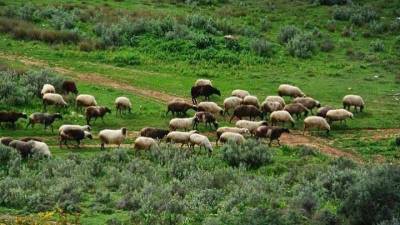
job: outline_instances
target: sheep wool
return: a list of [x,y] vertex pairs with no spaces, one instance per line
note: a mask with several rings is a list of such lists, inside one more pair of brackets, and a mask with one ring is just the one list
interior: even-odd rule
[[126,128],[122,128],[117,130],[105,129],[99,132],[99,138],[101,141],[101,145],[102,149],[104,148],[104,144],[115,144],[119,147],[125,139],[127,135],[127,130]]
[[218,144],[218,141],[225,143],[230,141],[237,144],[243,144],[245,142],[245,138],[240,134],[232,132],[224,132],[217,141],[216,143]]
[[253,133],[255,129],[262,125],[268,125],[267,122],[263,121],[259,121],[255,122],[256,121],[242,120],[238,120],[235,125],[236,127],[240,128],[244,128],[248,129],[250,133]]
[[258,108],[260,104],[259,105],[259,101],[257,97],[256,96],[248,95],[249,96],[245,96],[243,100],[243,104],[248,105],[253,105],[257,107]]
[[175,118],[170,120],[169,125],[170,130],[182,129],[186,130],[188,129],[192,129],[198,119],[196,117],[192,117],[190,118]]
[[43,142],[35,141],[32,140],[27,143],[31,144],[32,148],[32,152],[38,154],[49,157],[51,157],[51,153],[47,144]]
[[361,113],[363,110],[365,105],[364,101],[362,97],[358,95],[345,95],[342,101],[343,102],[343,106],[346,110],[346,107],[349,111],[351,109],[349,108],[353,105],[357,113],[357,108],[359,108]]
[[301,90],[301,89],[295,86],[290,85],[286,84],[283,84],[279,86],[278,91],[279,96],[283,96],[298,97],[304,97],[305,95]]
[[203,86],[208,85],[213,86],[211,80],[205,79],[197,79],[194,86]]
[[84,126],[78,125],[73,125],[65,124],[67,125],[63,125],[59,127],[59,132],[61,132],[66,129],[80,129],[84,131],[91,131],[91,127],[88,125],[82,125]]
[[282,106],[283,108],[286,105],[285,100],[280,96],[267,96],[264,102],[279,102]]
[[239,105],[242,104],[243,100],[244,99],[235,96],[231,96],[231,97],[226,98],[223,103],[225,112],[227,112],[231,109],[233,109]]
[[184,144],[188,144],[190,140],[190,135],[191,135],[198,132],[195,130],[193,130],[188,132],[174,131],[170,132],[166,137],[166,140],[167,142],[178,143],[182,144],[181,148]]
[[191,134],[189,138],[192,147],[194,147],[196,145],[200,146],[200,148],[203,147],[209,151],[211,153],[213,150],[212,146],[208,138],[208,137],[205,136],[200,134],[194,133],[195,134]]
[[115,101],[115,106],[116,104],[117,108],[119,107],[126,108],[130,109],[132,106],[131,101],[126,97],[117,97]]
[[134,142],[134,148],[140,150],[150,150],[152,148],[157,148],[158,146],[157,142],[152,138],[148,137],[138,137]]
[[346,120],[348,118],[353,118],[353,113],[350,112],[344,109],[333,109],[335,110],[330,110],[326,113],[326,117],[327,121],[331,122],[332,121],[339,121]]
[[223,109],[216,104],[217,103],[211,102],[202,102],[198,104],[197,107],[199,111],[205,111],[214,114],[218,114],[218,113],[222,115],[223,113]]
[[290,122],[294,127],[295,122],[290,113],[284,110],[278,110],[280,111],[275,111],[271,113],[270,118],[272,125],[276,124],[277,122],[281,122],[285,123],[286,122]]
[[326,130],[328,134],[330,130],[330,126],[328,123],[325,118],[318,116],[308,116],[308,117],[304,119],[304,129],[303,133],[307,130],[313,128],[325,130]]
[[47,93],[55,93],[56,91],[55,92],[55,87],[53,85],[49,84],[44,84],[42,88],[41,93],[43,95]]
[[231,94],[233,96],[235,96],[243,99],[247,96],[251,94],[248,92],[249,91],[238,89],[234,90],[233,90]]
[[95,97],[91,95],[83,94],[81,94],[76,97],[76,102],[78,106],[97,106],[97,103]]
[[51,93],[47,93],[43,95],[43,101],[47,103],[48,104],[58,105],[62,106],[66,106],[68,105],[60,94]]

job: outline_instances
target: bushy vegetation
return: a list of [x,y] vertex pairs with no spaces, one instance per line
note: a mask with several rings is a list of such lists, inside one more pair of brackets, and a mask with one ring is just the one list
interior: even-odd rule
[[295,35],[287,44],[287,48],[290,55],[301,58],[308,58],[312,56],[315,53],[317,45],[312,35],[311,34],[307,34],[301,33],[302,34]]

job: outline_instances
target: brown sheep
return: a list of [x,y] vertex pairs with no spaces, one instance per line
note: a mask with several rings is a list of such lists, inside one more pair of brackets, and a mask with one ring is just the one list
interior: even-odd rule
[[313,111],[312,113],[313,108],[317,108],[321,107],[321,106],[320,102],[310,97],[298,97],[293,100],[293,103],[300,103],[308,109],[310,110],[311,114],[313,114]]
[[268,136],[270,140],[269,145],[270,147],[272,144],[273,140],[277,140],[280,147],[280,139],[279,139],[283,133],[290,133],[289,129],[285,128],[278,127],[264,126],[259,126],[255,131],[255,136],[258,138],[268,138]]
[[62,143],[67,146],[68,149],[69,147],[67,143],[67,140],[74,140],[77,142],[77,146],[79,149],[80,145],[82,139],[87,138],[91,139],[93,138],[91,133],[78,128],[67,128],[69,129],[64,129],[60,132],[59,137],[59,144],[61,149],[62,147]]
[[17,127],[15,125],[15,123],[16,121],[21,118],[27,119],[27,115],[25,113],[15,112],[6,112],[2,111],[1,113],[0,111],[0,127],[2,127],[3,129],[2,123],[11,123],[13,128]]
[[2,137],[4,138],[0,138],[0,143],[6,146],[10,146],[8,145],[15,139],[13,139],[10,137]]
[[171,101],[173,102],[169,102],[167,106],[167,110],[166,114],[167,116],[170,111],[173,114],[171,115],[175,115],[176,112],[178,116],[179,115],[181,114],[183,115],[187,115],[187,112],[189,109],[193,109],[195,111],[197,111],[197,107],[195,105],[187,103],[188,102],[180,101]]
[[308,115],[308,110],[305,106],[300,103],[292,103],[287,105],[284,108],[285,111],[289,112],[293,117],[294,114],[298,118],[300,117],[303,112],[305,117]]
[[50,114],[48,113],[34,113],[30,115],[28,124],[27,124],[26,128],[28,128],[30,124],[32,128],[33,128],[36,123],[39,123],[44,124],[44,129],[46,130],[48,126],[50,126],[53,133],[54,132],[53,125],[53,124],[56,119],[62,119],[62,115],[59,113]]
[[214,125],[215,129],[218,129],[219,124],[218,123],[215,116],[212,113],[208,112],[201,111],[196,113],[195,116],[197,119],[194,126],[197,131],[198,124],[201,122],[204,122],[206,127],[209,125],[210,128],[212,128],[212,124]]
[[28,142],[18,141],[20,140],[15,140],[11,142],[10,141],[9,146],[15,149],[21,154],[22,158],[27,158],[33,154],[32,149],[33,148],[32,143]]
[[234,117],[236,117],[240,119],[241,121],[242,117],[249,117],[250,120],[257,118],[255,117],[260,117],[262,121],[263,117],[263,112],[253,105],[240,105],[236,107],[230,119],[230,123],[232,121]]
[[87,106],[85,113],[86,117],[87,125],[90,125],[90,122],[92,118],[95,118],[95,122],[99,116],[100,117],[104,124],[104,120],[103,117],[107,114],[105,113],[110,113],[111,115],[111,111],[108,107],[98,106],[89,106],[88,108]]
[[333,107],[327,106],[323,106],[325,107],[320,107],[317,111],[317,116],[321,117],[326,118],[326,115],[328,111],[334,109]]
[[151,137],[151,138],[160,140],[164,138],[169,132],[169,130],[157,128],[150,127],[146,127],[140,130],[140,136],[145,137]]

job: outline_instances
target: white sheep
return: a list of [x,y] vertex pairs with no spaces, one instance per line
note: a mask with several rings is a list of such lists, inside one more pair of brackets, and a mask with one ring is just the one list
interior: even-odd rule
[[181,144],[181,148],[186,144],[189,148],[190,136],[193,134],[198,132],[195,130],[193,130],[188,132],[174,131],[170,132],[166,137],[166,142],[168,143],[172,142],[173,143],[177,143]]
[[363,110],[365,105],[364,101],[362,97],[358,95],[345,95],[342,101],[343,105],[343,108],[346,109],[350,110],[350,107],[353,106],[354,106],[355,111],[357,112],[357,108],[359,108],[361,113]]
[[185,131],[189,129],[194,129],[194,127],[199,121],[197,117],[195,115],[194,117],[188,118],[175,118],[170,120],[169,125],[170,130],[174,131],[178,129],[184,129]]
[[56,93],[55,88],[53,85],[49,84],[44,84],[42,88],[41,93],[42,96],[47,93]]
[[216,103],[212,102],[202,102],[197,105],[198,111],[203,111],[208,112],[214,114],[218,114],[223,115],[224,112],[222,108],[217,105]]
[[128,110],[129,113],[131,113],[131,111],[132,105],[130,100],[126,97],[117,97],[115,101],[116,111],[116,115],[119,112],[121,116],[123,110]]
[[304,119],[304,128],[303,133],[304,135],[305,131],[311,128],[315,128],[319,130],[326,130],[326,131],[328,135],[330,130],[330,126],[328,123],[325,118],[318,116],[308,116],[308,117]]
[[221,127],[219,128],[218,128],[216,132],[217,134],[217,139],[219,139],[219,137],[220,137],[222,133],[226,132],[230,132],[242,134],[243,135],[248,134],[251,132],[246,128],[230,127]]
[[97,103],[95,97],[91,95],[83,94],[81,94],[76,97],[76,106],[79,107],[98,106],[97,105]]
[[91,127],[88,125],[82,125],[84,126],[78,125],[73,125],[65,124],[67,125],[63,125],[59,127],[59,132],[61,132],[66,129],[80,129],[84,131],[91,131]]
[[157,143],[153,138],[147,137],[138,137],[134,142],[134,148],[138,150],[150,150],[152,148],[158,148],[158,144]]
[[353,119],[353,113],[350,112],[344,109],[331,109],[333,110],[329,110],[326,115],[326,120],[330,123],[334,121],[344,121],[348,118]]
[[32,148],[32,152],[35,153],[39,154],[44,156],[51,157],[51,153],[47,144],[46,143],[32,140],[27,143],[31,144]]
[[251,94],[248,92],[249,91],[238,89],[234,90],[233,90],[231,94],[233,96],[235,96],[243,99],[245,99],[243,98],[247,96]]
[[223,132],[219,139],[217,139],[216,143],[218,146],[218,141],[225,143],[230,141],[234,143],[240,145],[238,144],[243,144],[245,142],[245,138],[241,134],[232,132]]
[[242,104],[243,100],[244,99],[235,96],[231,96],[231,97],[226,98],[223,103],[224,107],[224,112],[228,114],[229,116],[229,111],[230,109],[234,109],[238,106]]
[[295,126],[295,122],[290,113],[284,110],[278,110],[280,111],[275,111],[271,113],[270,118],[272,125],[276,125],[276,123],[280,122],[284,123],[286,122],[290,122],[292,125],[293,128]]
[[213,86],[211,80],[207,79],[197,79],[194,86],[203,86],[208,85]]
[[262,102],[261,107],[262,112],[266,115],[275,111],[282,110],[284,110],[283,109],[285,105],[280,102],[276,101],[272,101],[264,100],[266,101]]
[[252,105],[258,108],[259,108],[260,103],[259,102],[258,98],[257,97],[252,95],[247,95],[249,96],[245,96],[243,100],[243,104],[246,105]]
[[250,133],[252,133],[260,126],[264,125],[268,125],[269,124],[265,121],[257,121],[242,120],[238,120],[235,125],[236,127],[240,128],[244,128],[248,129]]
[[122,128],[117,130],[105,129],[100,131],[99,134],[99,138],[101,141],[101,149],[102,149],[106,148],[103,146],[106,144],[115,144],[119,147],[125,139],[127,135],[127,128]]
[[67,107],[68,105],[60,94],[51,93],[47,93],[42,96],[43,101],[43,105],[45,110],[46,110],[47,105],[54,105],[63,107]]
[[283,84],[279,86],[278,91],[279,96],[283,96],[298,97],[304,97],[305,95],[301,90],[301,89],[295,86],[290,85],[286,84]]
[[280,96],[267,96],[264,102],[279,102],[282,106],[282,108],[286,105],[285,100]]
[[191,134],[189,138],[190,144],[190,145],[193,149],[195,145],[197,145],[201,148],[200,149],[203,147],[207,150],[208,150],[210,154],[213,150],[213,148],[207,136],[201,135],[202,134],[193,133],[195,134]]

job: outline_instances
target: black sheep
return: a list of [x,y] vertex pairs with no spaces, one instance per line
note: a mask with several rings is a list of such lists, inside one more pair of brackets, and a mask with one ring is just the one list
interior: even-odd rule
[[91,134],[91,133],[88,132],[78,128],[74,128],[70,129],[64,129],[61,133],[60,131],[59,142],[60,148],[62,148],[62,143],[68,147],[69,147],[67,143],[68,140],[74,140],[77,142],[77,146],[79,149],[80,145],[80,142],[85,138],[93,139],[91,138],[93,138]]
[[9,146],[15,149],[21,154],[22,158],[27,158],[33,154],[32,150],[33,148],[32,144],[30,142],[26,142],[18,140],[15,140],[11,142],[10,141]]
[[187,111],[190,109],[192,109],[195,111],[197,111],[197,107],[194,105],[181,101],[174,101],[169,103],[168,102],[166,115],[168,115],[169,111],[170,113],[171,111],[173,116],[176,112],[179,116],[180,114],[187,115]]
[[27,119],[27,115],[25,113],[15,112],[6,112],[2,111],[1,113],[0,111],[0,125],[2,128],[2,122],[11,123],[13,128],[15,128],[15,123],[18,119],[22,118]]
[[333,109],[334,108],[327,106],[323,106],[325,107],[320,107],[317,111],[317,116],[319,116],[325,118],[326,118],[326,115],[328,111]]
[[90,122],[92,118],[95,118],[95,122],[99,116],[100,117],[104,124],[104,120],[103,118],[107,112],[111,114],[111,109],[107,108],[109,107],[95,106],[89,106],[88,108],[87,106],[85,113],[86,117],[87,125],[90,125]]
[[270,139],[269,146],[271,146],[273,140],[277,140],[279,145],[280,145],[280,141],[279,139],[283,132],[284,133],[290,133],[289,129],[285,128],[268,126],[259,126],[255,131],[255,137],[258,138],[269,138]]
[[249,117],[250,120],[257,118],[255,117],[260,117],[262,121],[263,117],[263,114],[261,110],[260,110],[256,107],[252,105],[238,105],[234,110],[233,114],[230,119],[230,123],[232,121],[234,117],[236,117],[240,119],[242,119],[242,117]]
[[210,85],[206,85],[202,86],[194,86],[191,88],[191,92],[192,100],[193,104],[197,104],[197,102],[196,98],[197,98],[200,96],[204,96],[206,100],[209,100],[209,96],[215,94],[219,96],[221,96],[221,92],[216,88],[215,88]]
[[78,94],[78,91],[76,85],[74,81],[64,81],[62,85],[62,87],[63,93],[67,94],[71,93]]
[[4,138],[0,138],[0,143],[6,146],[10,146],[8,145],[15,139],[13,139],[10,137],[2,137]]
[[164,138],[169,132],[169,130],[157,128],[150,127],[146,127],[140,130],[140,136],[145,137],[151,137],[151,138],[160,140]]
[[33,128],[36,123],[44,124],[44,129],[46,130],[48,126],[50,126],[52,131],[53,132],[54,132],[53,123],[56,119],[62,119],[62,115],[59,113],[50,114],[48,113],[34,113],[30,115],[28,124],[27,124],[26,128],[28,128],[30,124],[32,128]]

